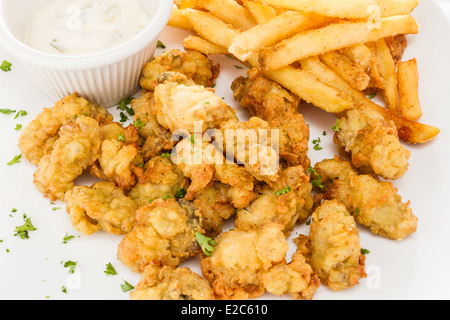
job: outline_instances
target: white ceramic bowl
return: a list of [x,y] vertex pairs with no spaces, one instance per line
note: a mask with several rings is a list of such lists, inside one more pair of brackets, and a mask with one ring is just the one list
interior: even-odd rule
[[139,35],[127,42],[114,48],[93,54],[78,56],[67,56],[45,53],[34,49],[24,44],[25,37],[28,23],[37,11],[52,0],[0,0],[0,45],[4,46],[11,54],[20,59],[43,90],[55,101],[75,92],[86,98],[103,106],[110,107],[115,105],[124,98],[131,96],[139,89],[139,78],[146,63],[152,59],[156,48],[158,37],[168,22],[173,5],[173,0],[142,0],[144,5],[154,10],[154,16],[151,22]]

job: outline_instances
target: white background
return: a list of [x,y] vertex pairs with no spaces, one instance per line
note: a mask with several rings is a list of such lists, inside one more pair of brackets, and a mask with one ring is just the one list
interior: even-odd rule
[[[13,116],[0,115],[0,241],[0,295],[0,299],[127,299],[129,294],[122,292],[120,285],[126,281],[133,285],[137,284],[141,276],[131,273],[116,257],[117,246],[122,238],[99,232],[89,238],[73,230],[64,203],[56,202],[60,210],[53,211],[48,200],[43,198],[33,185],[33,174],[36,168],[25,160],[11,167],[5,166],[14,156],[20,153],[17,143],[20,132],[14,130],[17,124],[27,125],[45,107],[51,107],[54,103],[37,87],[19,61],[0,44],[0,61],[7,60],[13,63],[13,72],[0,72],[0,109],[27,110],[28,116],[15,120]],[[333,293],[322,285],[314,299],[450,299],[450,281],[447,274],[450,269],[450,256],[448,252],[450,241],[450,212],[447,201],[450,197],[449,145],[450,95],[450,21],[450,0],[443,1],[448,9],[449,16],[444,15],[445,10],[436,6],[435,0],[424,0],[414,14],[421,27],[420,34],[408,37],[409,46],[404,59],[417,57],[421,76],[420,90],[424,116],[422,122],[439,127],[442,131],[436,140],[425,145],[407,146],[412,152],[409,172],[400,180],[394,183],[404,201],[411,201],[411,208],[420,221],[418,231],[403,242],[397,242],[374,236],[364,228],[360,229],[362,247],[371,251],[366,262],[369,277],[353,289]],[[311,128],[311,140],[321,136],[325,150],[319,152],[312,150],[310,154],[313,163],[333,156],[336,152],[330,128],[334,123],[334,117],[310,106],[304,106],[301,111]],[[225,98],[226,102],[238,109],[229,86],[235,77],[245,75],[245,71],[234,67],[242,64],[225,57],[211,57],[221,65],[221,75],[216,84],[217,95]],[[160,37],[167,46],[167,50],[180,47],[186,33],[168,27]],[[23,224],[22,216],[25,212],[39,230],[30,233],[30,239],[24,240],[14,237],[15,227]],[[77,261],[78,265],[76,275],[70,275],[60,262]],[[105,276],[106,263],[112,263],[118,272],[118,276]],[[198,264],[199,258],[195,258],[184,264],[199,272]],[[299,226],[292,235],[309,232],[307,226]],[[77,236],[66,245],[61,242],[66,234]],[[85,184],[91,183],[89,179],[81,179],[76,183]],[[62,293],[62,285],[68,289],[67,293]],[[264,299],[278,298],[267,294]],[[322,137],[324,129],[328,132],[327,137]],[[11,208],[18,208],[16,213],[11,212]],[[118,115],[114,107],[111,112]]]

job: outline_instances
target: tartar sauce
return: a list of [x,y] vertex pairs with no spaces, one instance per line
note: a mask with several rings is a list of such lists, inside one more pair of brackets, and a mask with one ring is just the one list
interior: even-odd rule
[[35,49],[49,53],[67,55],[84,55],[106,50],[122,44],[138,35],[150,22],[153,16],[153,12],[149,12],[140,0],[54,0],[37,12],[29,25],[26,36],[26,44]]

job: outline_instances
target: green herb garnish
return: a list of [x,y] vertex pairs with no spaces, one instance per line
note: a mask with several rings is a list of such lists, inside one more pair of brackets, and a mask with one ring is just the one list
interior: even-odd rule
[[7,115],[10,115],[16,112],[15,110],[7,109],[0,109],[0,113]]
[[23,110],[19,110],[21,111],[18,111],[14,119],[16,119],[20,117],[23,117],[28,115],[27,111]]
[[365,255],[370,254],[370,251],[367,249],[361,248],[361,254]]
[[12,64],[9,62],[5,60],[5,62],[4,60],[0,66],[0,70],[5,71],[3,72],[7,72],[11,71],[11,68]]
[[315,179],[310,181],[310,183],[314,186],[312,187],[317,187],[321,189],[323,189],[322,180],[322,176],[319,174],[317,172],[312,166],[310,166],[307,171],[308,172],[312,174],[316,177]]
[[68,262],[65,262],[64,266],[65,268],[69,268],[68,273],[69,273],[73,274],[75,271],[77,264],[77,262],[70,261],[66,261]]
[[67,232],[63,239],[63,242],[61,243],[66,244],[69,243],[67,242],[75,238],[74,236],[69,236]]
[[166,47],[159,39],[157,42],[157,48],[165,49]]
[[133,286],[124,280],[123,279],[124,283],[124,284],[121,285],[121,288],[124,293],[130,291],[134,289],[134,286]]
[[118,139],[119,142],[125,142],[125,139],[123,134],[119,134],[117,139]]
[[106,270],[103,272],[107,275],[117,275],[117,273],[115,269],[112,265],[113,264],[109,263],[106,266]]
[[291,187],[287,187],[283,189],[277,191],[276,194],[277,196],[281,196],[290,192],[291,192]]
[[330,128],[336,132],[339,132],[340,130],[340,123],[339,119],[336,119],[336,121],[335,125]]
[[203,251],[207,256],[211,256],[213,251],[214,251],[214,246],[216,245],[216,241],[198,232],[195,233],[198,244],[200,245]]
[[175,197],[177,201],[184,198],[186,195],[187,194],[187,190],[183,189],[184,188],[179,188],[181,189],[178,189],[175,195]]
[[33,225],[31,222],[31,218],[26,218],[25,214],[24,217],[25,224],[21,226],[17,226],[16,229],[16,233],[13,235],[19,237],[22,239],[29,239],[29,231],[33,231],[37,230]]
[[22,154],[16,156],[8,163],[7,164],[8,166],[12,166],[12,165],[20,163],[20,159],[22,158]]

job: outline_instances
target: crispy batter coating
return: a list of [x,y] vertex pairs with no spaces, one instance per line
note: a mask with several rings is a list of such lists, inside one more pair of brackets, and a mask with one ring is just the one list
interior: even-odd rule
[[310,164],[310,160],[308,156],[308,142],[310,135],[310,131],[303,117],[299,112],[300,99],[296,96],[286,90],[277,83],[264,77],[257,69],[248,70],[248,78],[242,77],[238,78],[233,82],[232,87],[235,99],[239,102],[241,106],[247,110],[252,117],[258,117],[268,122],[271,128],[279,130],[279,146],[280,158],[287,162],[288,165],[294,166],[300,165],[307,169]]
[[134,120],[142,123],[142,128],[139,132],[145,141],[140,152],[146,162],[155,156],[159,155],[164,150],[170,150],[174,147],[176,142],[172,140],[172,133],[168,130],[159,124],[154,113],[154,93],[144,89],[140,97],[132,101],[131,106],[135,113]]
[[199,125],[201,132],[218,127],[223,122],[229,120],[229,108],[225,102],[219,97],[215,95],[215,90],[199,85],[188,85],[167,81],[155,87],[154,97],[155,101],[154,108],[157,120],[163,127],[173,132],[177,130],[186,130],[191,133],[196,133],[196,121]]
[[[217,243],[211,256],[202,255],[201,268],[204,276],[211,284],[217,299],[226,300],[242,300],[256,298],[264,294],[266,290],[279,295],[286,293],[298,298],[311,299],[318,282],[311,267],[307,265],[305,259],[299,255],[295,256],[291,264],[286,264],[286,254],[288,250],[288,243],[278,224],[248,231],[244,231],[236,229],[223,233],[216,239]],[[283,284],[283,280],[289,281]]]
[[65,193],[74,187],[74,181],[78,177],[99,158],[101,150],[102,138],[102,133],[98,122],[91,117],[80,116],[63,125],[60,130],[60,137],[55,143],[51,154],[44,156],[40,162],[37,170],[34,175],[34,182],[39,191],[52,201],[58,200],[64,200]]
[[364,173],[373,173],[389,180],[395,180],[400,178],[407,172],[409,164],[408,161],[411,154],[399,141],[397,130],[393,122],[387,122],[381,114],[373,110],[355,108],[357,109],[348,110],[339,120],[339,126],[340,130],[335,135],[334,140],[338,147],[339,152],[344,156],[349,155],[354,166]]
[[185,74],[187,77],[192,79],[196,84],[205,86],[206,87],[211,87],[216,79],[219,73],[220,66],[215,64],[205,56],[199,52],[195,51],[191,51],[183,52],[177,49],[173,49],[164,53],[156,58],[145,66],[140,82],[141,88],[153,91],[158,84],[158,77],[165,72],[179,72]]
[[336,157],[335,159],[322,161],[315,166],[316,172],[322,176],[322,180],[325,187],[325,199],[335,199],[345,204],[346,208],[355,218],[357,222],[369,228],[373,233],[390,239],[401,240],[416,232],[418,219],[414,216],[408,203],[403,203],[398,191],[391,182],[381,181],[371,175],[360,175],[354,170],[349,162]]
[[313,214],[309,237],[310,241],[310,261],[313,268],[320,278],[321,282],[333,290],[340,290],[350,288],[358,284],[360,279],[366,277],[365,268],[365,257],[361,252],[359,232],[354,219],[347,211],[345,205],[341,204],[335,200],[325,202],[317,208]]
[[174,199],[179,189],[187,189],[189,185],[189,181],[178,168],[177,166],[173,164],[169,157],[156,156],[146,163],[143,168],[135,168],[135,172],[138,177],[138,182],[131,190],[128,195],[130,197],[136,202],[138,206],[142,207],[146,206],[156,199],[167,198],[167,196]]
[[136,183],[136,177],[134,171],[137,165],[142,164],[143,160],[138,152],[139,134],[136,128],[132,124],[126,129],[115,123],[101,127],[105,139],[102,144],[100,158],[91,168],[91,174],[105,181],[112,182],[124,190],[130,190]]
[[40,114],[24,129],[19,139],[19,146],[22,151],[23,156],[33,164],[38,165],[41,159],[46,155],[50,154],[56,141],[59,139],[59,132],[61,127],[66,123],[75,117],[84,115],[92,118],[101,124],[105,124],[111,122],[113,118],[106,109],[90,102],[75,93],[64,98],[56,103],[54,107],[45,110]]
[[151,263],[156,263],[175,267],[188,258],[197,255],[199,251],[195,233],[204,231],[201,227],[197,211],[194,205],[186,201],[177,201],[174,199],[163,200],[159,199],[154,201],[148,206],[139,208],[136,213],[134,229],[123,238],[118,247],[118,256],[120,260],[134,272],[143,272],[146,266]]
[[66,209],[70,216],[73,225],[75,229],[84,234],[89,235],[102,230],[114,235],[122,235],[130,232],[133,228],[137,206],[133,200],[125,195],[122,189],[109,182],[101,182],[95,184],[91,187],[83,186],[76,186],[65,194],[65,201],[67,204]]
[[136,290],[130,293],[131,300],[215,300],[214,293],[208,282],[203,278],[188,268],[177,268],[170,266],[162,266],[151,264],[145,268],[140,281],[136,286]]
[[238,211],[236,219],[236,227],[242,230],[249,230],[262,227],[267,224],[276,223],[281,225],[286,236],[289,236],[297,221],[305,221],[311,212],[313,204],[313,199],[311,195],[312,186],[309,182],[309,178],[305,175],[303,167],[299,166],[297,167],[290,167],[282,171],[280,179],[272,186],[264,185],[257,187],[259,197],[252,202],[248,207],[242,210]]

